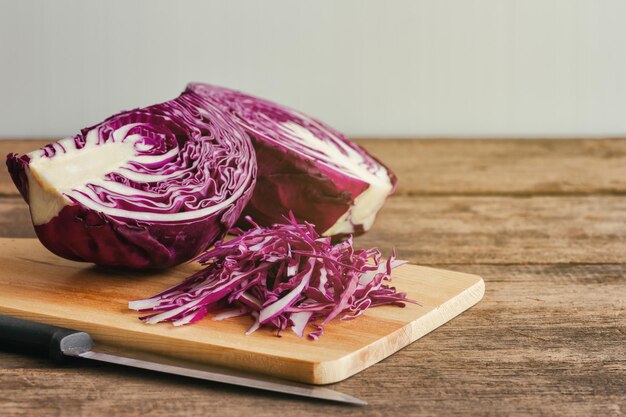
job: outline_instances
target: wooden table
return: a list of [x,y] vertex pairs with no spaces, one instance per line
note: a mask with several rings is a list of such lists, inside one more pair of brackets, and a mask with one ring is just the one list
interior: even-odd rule
[[[394,169],[400,180],[398,191],[387,203],[371,233],[357,239],[358,246],[379,245],[387,254],[394,245],[400,257],[412,262],[480,274],[486,279],[487,291],[482,303],[386,360],[333,387],[362,398],[371,404],[363,409],[306,400],[89,363],[59,369],[42,360],[0,352],[0,416],[172,416],[179,415],[286,416],[339,415],[347,416],[472,416],[476,415],[617,416],[626,412],[626,140],[373,140],[360,142]],[[26,207],[3,172],[0,183],[0,236],[34,237]],[[0,141],[1,152],[31,150],[42,142]]]

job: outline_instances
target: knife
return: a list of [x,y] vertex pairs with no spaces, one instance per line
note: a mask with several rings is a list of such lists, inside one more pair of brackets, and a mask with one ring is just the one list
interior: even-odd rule
[[69,357],[81,358],[153,371],[251,388],[325,400],[360,405],[366,405],[365,401],[327,388],[314,386],[218,367],[166,358],[141,352],[133,352],[129,357],[128,353],[120,355],[118,351],[110,347],[94,347],[93,340],[88,333],[4,315],[0,315],[0,345],[45,356],[58,363]]

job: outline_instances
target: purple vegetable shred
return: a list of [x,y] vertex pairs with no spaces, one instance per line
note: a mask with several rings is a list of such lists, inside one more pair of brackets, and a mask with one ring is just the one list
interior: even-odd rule
[[220,241],[213,248],[196,258],[205,267],[180,283],[150,298],[130,302],[129,307],[135,310],[154,313],[141,318],[149,324],[167,321],[180,325],[196,322],[212,311],[220,310],[213,320],[220,320],[246,315],[255,320],[248,334],[263,326],[275,329],[278,335],[289,326],[298,336],[303,336],[308,325],[314,329],[307,336],[314,340],[322,335],[324,326],[337,317],[343,320],[355,319],[370,307],[389,305],[404,307],[406,302],[416,303],[388,285],[393,269],[407,262],[395,260],[395,252],[384,262],[378,249],[355,249],[351,238],[333,246],[330,237],[321,237],[311,223],[299,223],[291,216],[285,224],[275,224],[270,227],[261,227],[248,218],[252,227],[246,231],[235,229],[236,237],[228,242]]

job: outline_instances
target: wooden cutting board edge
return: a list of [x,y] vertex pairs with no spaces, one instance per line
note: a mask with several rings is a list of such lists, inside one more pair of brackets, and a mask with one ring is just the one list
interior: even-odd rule
[[[318,385],[332,384],[348,378],[382,360],[410,344],[449,321],[479,302],[485,293],[485,282],[480,276],[474,275],[476,283],[438,307],[431,310],[418,320],[409,323],[384,338],[334,360],[315,362],[300,361],[292,358],[290,365],[277,372],[276,376],[296,381]],[[97,343],[114,346],[118,345],[115,334],[107,335],[109,329],[96,323],[87,326],[84,322],[70,318],[61,318],[15,308],[0,306],[0,313],[6,314],[21,318],[67,327],[73,327],[94,334]],[[198,343],[196,347],[186,348],[185,357],[207,363],[207,356],[218,355],[226,358],[231,356],[239,362],[239,366],[252,372],[267,373],[266,365],[257,367],[259,356],[264,356],[258,353],[249,360],[242,359],[240,350],[217,345],[208,350],[206,345]],[[132,339],[148,353],[164,354],[161,348],[141,341],[147,336],[143,333],[126,330],[127,334],[133,334]],[[219,362],[229,362],[228,358]]]
[[[379,362],[412,343],[456,317],[477,303],[483,298],[485,291],[485,284],[483,278],[477,275],[473,275],[477,280],[475,284],[438,307],[431,310],[418,320],[411,322],[382,339],[380,339],[361,349],[350,353],[336,360],[316,363],[313,368],[311,383],[321,385],[339,382]],[[443,310],[448,310],[448,314],[442,314]]]
[[[256,352],[248,358],[244,357],[241,350],[217,344],[207,345],[197,342],[188,341],[183,345],[177,344],[177,338],[174,334],[170,337],[159,335],[163,342],[159,345],[155,345],[152,335],[136,331],[125,329],[125,343],[119,343],[119,335],[111,333],[111,329],[98,323],[89,323],[68,317],[57,317],[17,308],[0,306],[0,314],[4,314],[19,318],[87,332],[93,337],[95,344],[95,351],[101,345],[106,352],[108,345],[119,351],[129,351],[129,356],[133,357],[132,352],[145,352],[161,356],[171,360],[182,356],[184,363],[193,362],[213,364],[219,366],[225,366],[224,363],[237,363],[237,366],[232,368],[262,375],[268,375],[266,364],[274,358],[270,355]],[[282,362],[288,361],[290,366],[275,369],[271,376],[287,379],[300,382],[314,384],[313,380],[315,365],[309,362],[291,358],[281,358]],[[167,354],[162,347],[170,344],[178,346],[175,354]],[[128,346],[129,339],[138,348],[134,349]],[[220,360],[210,360],[220,356]],[[322,385],[331,382],[321,382]]]
[[[38,266],[58,269],[47,272],[65,274],[66,269],[86,274],[81,280],[96,272],[79,264],[58,258],[50,253],[34,239],[0,239],[2,263],[7,262],[7,275],[0,280],[7,293],[0,293],[0,313],[89,332],[98,345],[148,352],[175,358],[232,367],[237,369],[320,385],[338,382],[359,372],[389,356],[455,317],[475,304],[483,297],[485,286],[483,279],[476,275],[408,264],[399,268],[393,277],[401,287],[414,295],[410,297],[426,303],[417,309],[424,312],[418,316],[413,316],[412,304],[405,309],[381,307],[373,310],[359,328],[368,342],[355,345],[354,341],[359,331],[346,323],[348,333],[338,333],[334,328],[323,343],[308,341],[307,346],[296,344],[289,337],[277,344],[274,335],[271,339],[254,335],[241,338],[228,331],[223,335],[212,326],[212,332],[205,334],[197,327],[158,326],[149,330],[137,320],[126,321],[117,309],[102,305],[103,297],[85,298],[79,303],[66,303],[72,297],[74,284],[70,283],[68,298],[40,296],[47,293],[45,283],[48,278],[45,271],[37,275]],[[339,346],[352,339],[353,349],[336,348],[334,343],[328,344],[335,336]],[[295,353],[292,349],[308,348],[308,343],[316,351],[315,355]],[[28,297],[31,284],[39,296]],[[437,293],[439,288],[445,288],[450,295],[446,296]],[[113,292],[103,295],[106,301],[117,295]],[[419,298],[418,294],[430,294],[435,290],[432,297]],[[28,250],[26,257],[17,256],[23,250]],[[38,277],[32,281],[22,279],[22,277]],[[90,288],[97,292],[101,289],[97,286]],[[256,349],[249,349],[252,340]],[[210,333],[210,344],[205,340]],[[19,266],[11,264],[15,260]],[[415,285],[422,286],[418,291]]]

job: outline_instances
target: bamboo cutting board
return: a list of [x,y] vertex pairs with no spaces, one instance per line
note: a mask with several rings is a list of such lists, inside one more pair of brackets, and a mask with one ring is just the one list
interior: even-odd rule
[[147,325],[137,319],[138,313],[127,309],[127,301],[150,296],[180,281],[199,267],[194,265],[187,265],[157,273],[143,273],[108,270],[60,258],[47,251],[36,239],[0,239],[0,313],[90,332],[96,343],[144,351],[266,374],[312,384],[327,384],[342,380],[378,362],[443,324],[478,302],[484,294],[484,282],[479,276],[407,264],[394,270],[392,284],[400,291],[406,291],[409,297],[420,302],[422,306],[409,304],[404,308],[385,306],[370,309],[358,319],[345,321],[335,320],[325,327],[325,334],[316,342],[295,336],[289,329],[279,338],[269,329],[261,329],[248,337],[244,334],[253,322],[245,316],[215,322],[208,317],[193,325],[175,327],[168,323]]

